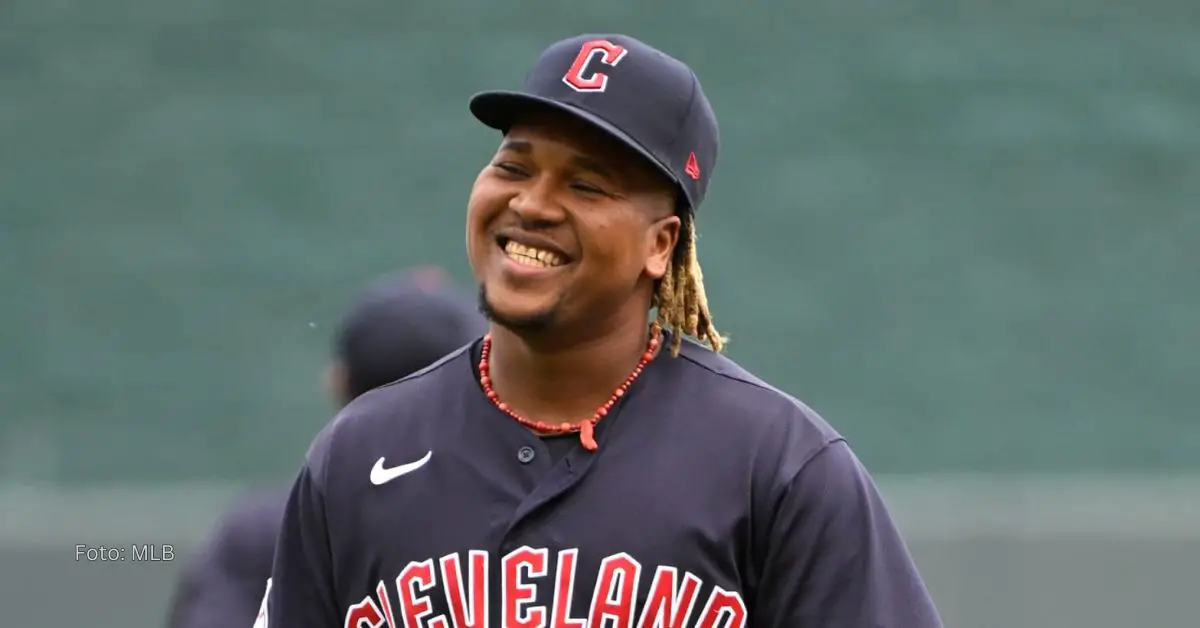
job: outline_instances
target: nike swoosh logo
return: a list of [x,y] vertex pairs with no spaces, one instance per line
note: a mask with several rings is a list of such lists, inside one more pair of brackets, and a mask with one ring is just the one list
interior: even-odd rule
[[370,475],[370,480],[372,484],[379,486],[387,483],[397,478],[410,473],[424,466],[430,459],[432,455],[432,451],[428,451],[421,459],[394,467],[390,468],[384,468],[385,457],[379,458],[372,469]]

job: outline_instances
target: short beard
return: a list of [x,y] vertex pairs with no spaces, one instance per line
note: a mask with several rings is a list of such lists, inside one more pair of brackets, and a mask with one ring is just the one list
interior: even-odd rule
[[487,297],[486,287],[481,284],[478,295],[478,308],[480,313],[489,321],[518,334],[535,334],[544,332],[552,327],[555,317],[555,308],[552,307],[543,312],[526,317],[511,317],[505,316],[494,309]]

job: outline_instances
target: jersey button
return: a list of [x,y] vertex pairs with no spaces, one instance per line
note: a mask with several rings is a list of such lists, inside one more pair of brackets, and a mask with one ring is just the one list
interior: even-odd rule
[[517,456],[518,461],[524,464],[528,464],[533,461],[536,455],[535,451],[532,447],[524,446],[518,449]]

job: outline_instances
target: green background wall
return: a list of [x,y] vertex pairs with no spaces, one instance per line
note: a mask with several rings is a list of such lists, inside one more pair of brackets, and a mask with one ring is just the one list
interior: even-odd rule
[[567,33],[620,29],[652,40],[696,66],[721,118],[725,150],[701,226],[701,251],[718,321],[734,337],[730,355],[813,404],[847,433],[880,471],[1171,469],[1200,467],[1200,422],[1195,421],[1199,292],[1193,285],[1200,225],[1200,31],[1186,1],[1156,0],[1103,17],[1083,13],[1092,3],[979,3],[805,2],[789,8],[705,0],[637,9],[638,2],[577,7],[528,1],[520,11],[480,0],[429,4],[358,0],[330,3],[22,0],[7,4],[0,48],[0,174],[4,301],[0,328],[7,439],[53,453],[10,465],[10,475],[67,482],[260,475],[286,470],[328,411],[315,387],[331,325],[353,290],[380,271],[424,261],[440,262],[466,280],[461,221],[469,184],[498,139],[470,117],[464,101],[476,90],[516,84],[542,45]]

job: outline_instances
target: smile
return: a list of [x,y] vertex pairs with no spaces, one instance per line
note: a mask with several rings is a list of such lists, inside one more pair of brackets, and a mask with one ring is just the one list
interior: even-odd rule
[[509,239],[504,245],[503,250],[509,259],[521,265],[539,268],[554,268],[566,264],[566,260],[554,252],[521,244]]

